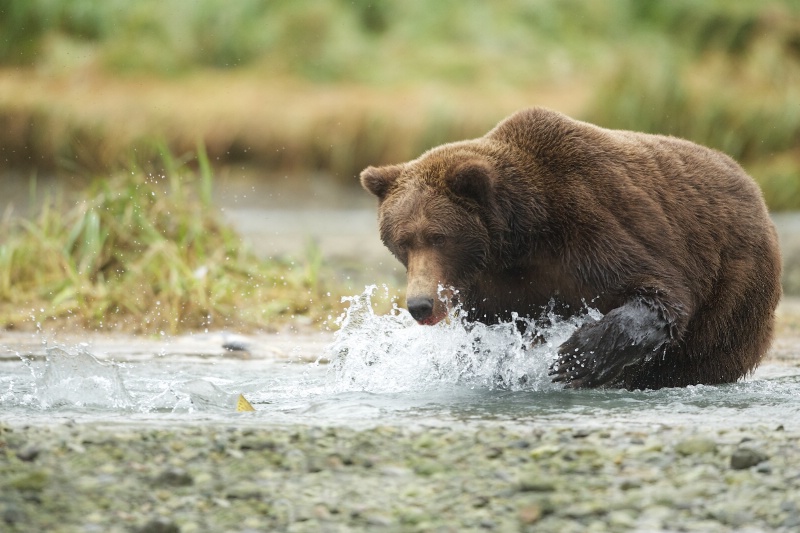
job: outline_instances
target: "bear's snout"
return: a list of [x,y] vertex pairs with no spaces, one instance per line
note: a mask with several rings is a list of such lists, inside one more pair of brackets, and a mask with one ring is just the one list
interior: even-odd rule
[[417,322],[424,324],[433,316],[434,302],[433,298],[420,297],[412,298],[408,300],[407,304],[409,312]]
[[442,257],[431,249],[411,250],[408,257],[407,307],[409,312],[418,323],[425,325],[434,325],[446,317],[447,307],[440,292],[445,276],[442,267]]

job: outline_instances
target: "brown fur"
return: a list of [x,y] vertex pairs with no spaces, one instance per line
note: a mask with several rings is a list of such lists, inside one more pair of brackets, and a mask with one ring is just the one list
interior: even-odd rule
[[771,342],[775,308],[780,297],[780,260],[775,232],[757,185],[733,160],[723,154],[678,138],[603,129],[538,107],[515,113],[482,138],[439,146],[408,163],[364,170],[360,178],[364,187],[379,198],[380,231],[384,243],[408,269],[408,304],[421,323],[436,323],[446,312],[437,295],[437,285],[452,286],[472,319],[488,322],[509,319],[512,312],[534,317],[553,300],[565,315],[581,311],[587,302],[605,314],[602,320],[582,326],[562,347],[551,374],[572,387],[621,386],[633,389],[733,382],[756,368]]

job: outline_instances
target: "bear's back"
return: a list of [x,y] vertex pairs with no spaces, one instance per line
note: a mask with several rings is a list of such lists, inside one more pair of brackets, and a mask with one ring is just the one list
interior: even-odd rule
[[[565,201],[566,185],[590,190],[595,201],[606,204],[618,213],[620,205],[629,207],[632,213],[640,208],[643,201],[659,207],[667,218],[686,216],[696,219],[701,224],[713,218],[716,226],[730,218],[752,218],[752,224],[761,228],[769,217],[758,185],[734,160],[722,152],[676,137],[602,128],[543,108],[531,108],[514,113],[486,135],[488,139],[515,147],[521,159],[528,159],[522,166],[538,169],[528,175],[545,182],[545,189],[559,189],[558,198]],[[733,225],[745,231],[751,230],[751,224],[739,222]],[[679,227],[691,230],[683,221],[676,221]]]

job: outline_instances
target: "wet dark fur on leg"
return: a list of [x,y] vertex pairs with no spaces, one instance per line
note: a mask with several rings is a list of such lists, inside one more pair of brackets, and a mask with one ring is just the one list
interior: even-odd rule
[[559,349],[559,357],[552,366],[550,374],[555,382],[564,382],[568,388],[603,387],[621,387],[630,386],[625,379],[625,373],[655,357],[663,357],[668,346],[673,340],[677,312],[656,299],[638,296],[625,304],[612,310],[599,321],[587,324],[578,329]]

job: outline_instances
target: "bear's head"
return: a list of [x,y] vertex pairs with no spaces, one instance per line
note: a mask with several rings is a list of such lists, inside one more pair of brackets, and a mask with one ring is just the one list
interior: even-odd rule
[[491,236],[493,187],[499,170],[491,157],[465,142],[437,148],[408,163],[364,169],[360,177],[362,186],[379,199],[379,224],[382,241],[407,269],[407,304],[409,312],[420,324],[435,324],[447,315],[447,302],[453,303],[470,293],[470,288],[477,280],[493,256]]

